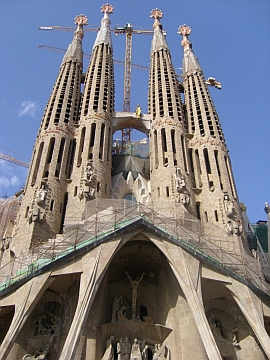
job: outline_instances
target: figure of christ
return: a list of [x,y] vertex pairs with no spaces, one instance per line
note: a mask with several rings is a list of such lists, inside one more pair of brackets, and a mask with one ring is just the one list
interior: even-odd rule
[[127,271],[125,273],[130,281],[131,282],[132,290],[132,310],[133,316],[136,312],[136,309],[137,293],[138,286],[141,281],[143,278],[145,274],[145,272],[144,271],[139,279],[140,280],[132,280]]

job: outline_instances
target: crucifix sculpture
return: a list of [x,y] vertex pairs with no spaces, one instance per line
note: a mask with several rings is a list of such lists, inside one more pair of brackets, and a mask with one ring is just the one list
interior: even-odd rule
[[138,286],[141,281],[143,278],[145,274],[145,272],[144,271],[139,279],[140,280],[132,280],[127,271],[125,273],[130,281],[131,282],[132,290],[132,317],[133,319],[136,318],[136,310],[137,292]]

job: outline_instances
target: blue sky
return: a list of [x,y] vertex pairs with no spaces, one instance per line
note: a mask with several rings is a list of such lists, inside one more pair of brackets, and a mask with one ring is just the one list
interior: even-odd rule
[[[270,202],[270,187],[269,140],[270,128],[269,113],[270,87],[270,4],[269,0],[205,0],[173,1],[131,0],[127,1],[113,0],[114,13],[111,17],[112,26],[122,26],[129,22],[137,29],[152,29],[153,20],[149,16],[152,8],[160,8],[165,15],[161,21],[167,33],[167,40],[170,47],[174,67],[181,73],[182,57],[181,39],[177,32],[178,27],[186,22],[192,29],[191,39],[193,48],[206,77],[214,77],[222,83],[222,90],[210,89],[221,122],[231,159],[240,201],[246,203],[248,216],[252,222],[266,218],[264,211],[264,201]],[[73,36],[72,32],[40,31],[37,27],[53,25],[73,26],[74,17],[82,13],[88,17],[90,27],[99,27],[102,15],[99,10],[103,2],[80,0],[2,0],[0,6],[1,13],[0,34],[1,61],[0,104],[0,152],[29,162],[42,115],[58,73],[63,54],[38,48],[39,44],[66,49]],[[25,168],[0,160],[0,196],[11,196],[23,186],[28,172]],[[143,112],[147,112],[147,96],[148,72],[134,69],[132,73],[131,110],[135,110],[137,103],[141,104]],[[145,35],[133,35],[132,63],[149,66],[151,36]],[[116,110],[121,112],[123,105],[123,67],[115,65],[116,87]],[[113,35],[114,59],[124,60],[125,37],[121,34],[117,37]],[[86,33],[83,42],[84,52],[90,54],[96,35],[95,33]],[[84,59],[84,69],[88,64],[88,59]]]

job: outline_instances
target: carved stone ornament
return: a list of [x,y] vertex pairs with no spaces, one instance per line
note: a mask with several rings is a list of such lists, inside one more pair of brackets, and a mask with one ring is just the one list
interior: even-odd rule
[[35,196],[32,201],[29,210],[28,219],[29,223],[42,221],[43,220],[45,215],[45,211],[46,201],[48,193],[48,188],[47,184],[43,181],[40,188],[36,190]]
[[180,34],[184,36],[189,36],[191,34],[192,30],[190,27],[185,24],[183,25],[181,25],[178,29],[178,34]]
[[96,178],[94,174],[94,170],[93,165],[91,160],[89,160],[83,174],[81,190],[78,195],[81,201],[84,197],[86,200],[90,200],[95,198],[96,186]]
[[88,19],[85,15],[81,14],[79,15],[77,15],[74,19],[74,23],[78,25],[88,25]]
[[161,19],[163,17],[163,13],[160,9],[156,8],[157,9],[153,9],[150,13],[150,17],[156,19]]
[[103,5],[102,4],[101,11],[103,13],[108,13],[112,14],[114,10],[113,6],[108,3]]
[[186,188],[186,183],[184,178],[181,174],[180,168],[177,167],[175,171],[174,177],[175,181],[176,197],[176,202],[179,203],[186,205],[190,203],[190,196]]

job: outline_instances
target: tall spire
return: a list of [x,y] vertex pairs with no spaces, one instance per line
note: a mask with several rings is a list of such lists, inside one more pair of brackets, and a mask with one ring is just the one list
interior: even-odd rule
[[155,19],[153,26],[154,32],[151,49],[151,54],[156,51],[163,49],[169,50],[165,37],[162,30],[162,26],[159,20],[163,17],[163,12],[157,8],[152,10],[150,14],[151,14],[150,17]]
[[69,46],[64,56],[61,66],[65,63],[71,60],[74,62],[77,62],[82,64],[83,58],[82,44],[82,40],[84,36],[83,25],[87,25],[88,21],[87,17],[82,14],[77,16],[76,16],[73,23],[77,24],[77,28],[75,32],[74,33],[73,41],[72,42]]
[[202,70],[200,66],[197,58],[196,58],[192,49],[192,44],[189,40],[188,37],[191,33],[191,28],[185,24],[181,25],[178,29],[178,34],[181,34],[183,37],[181,44],[183,48],[184,52],[183,65],[183,76],[187,76],[186,75],[195,71],[202,73]]
[[[191,167],[191,174],[195,196],[197,215],[203,222],[210,222],[226,230],[228,234],[235,238],[229,243],[237,254],[238,240],[237,236],[242,234],[242,225],[241,210],[239,204],[228,151],[219,119],[209,92],[206,83],[202,70],[192,50],[192,44],[188,38],[191,32],[190,26],[183,25],[179,27],[178,31],[183,37],[181,44],[184,50],[183,69],[183,81],[186,107],[188,139],[188,149]],[[246,241],[244,238],[244,243],[246,246]]]
[[103,12],[104,16],[101,21],[101,27],[97,35],[97,37],[93,47],[93,49],[97,46],[101,44],[108,44],[111,48],[112,46],[111,36],[110,27],[110,19],[109,14],[113,13],[113,6],[107,3],[101,7],[101,12]]
[[[152,42],[148,97],[148,111],[152,120],[150,132],[150,153],[153,155],[150,157],[151,177],[151,196],[154,206],[161,207],[170,207],[173,202],[179,203],[178,207],[181,212],[183,209],[193,212],[193,200],[191,196],[191,181],[189,178],[188,160],[186,150],[186,143],[181,100],[175,72],[172,63],[169,48],[162,30],[162,26],[159,20],[163,15],[162,11],[158,9],[153,9],[150,16],[154,18],[154,33]],[[181,181],[181,187],[178,185]]]

